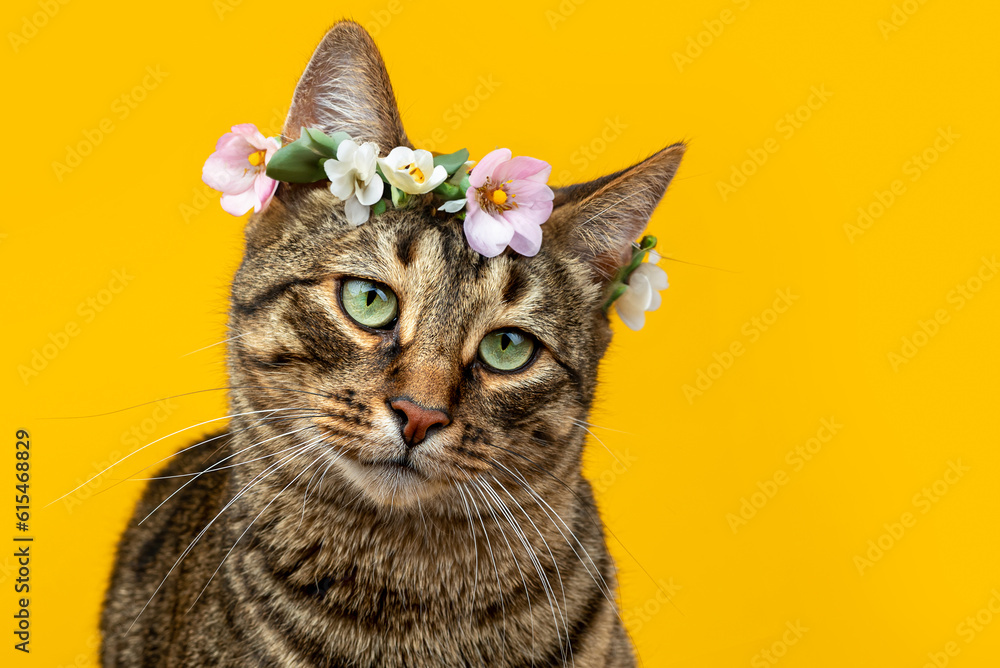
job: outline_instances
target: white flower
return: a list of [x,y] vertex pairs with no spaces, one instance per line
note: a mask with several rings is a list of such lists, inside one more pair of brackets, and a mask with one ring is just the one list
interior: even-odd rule
[[632,273],[626,290],[614,303],[616,309],[622,321],[631,329],[636,331],[642,328],[645,322],[645,312],[657,310],[661,303],[660,291],[668,288],[668,282],[666,272],[654,263],[654,254],[651,253],[651,261],[639,265]]
[[465,205],[467,200],[463,197],[462,199],[450,200],[442,204],[439,208],[440,210],[451,213],[455,213],[461,210]]
[[476,163],[474,160],[469,160],[463,163],[448,180],[448,183],[457,186],[461,184],[462,180]]
[[359,225],[367,221],[370,214],[370,207],[381,199],[384,183],[376,172],[377,146],[372,142],[366,142],[360,146],[352,140],[346,138],[338,146],[336,160],[327,160],[324,164],[324,168],[330,181],[330,192],[345,202],[345,211],[349,224]]
[[435,166],[433,162],[433,155],[428,151],[420,149],[416,150],[401,146],[395,148],[384,158],[379,158],[378,162],[389,184],[407,194],[423,194],[429,192],[443,183],[448,176],[446,169],[442,165]]

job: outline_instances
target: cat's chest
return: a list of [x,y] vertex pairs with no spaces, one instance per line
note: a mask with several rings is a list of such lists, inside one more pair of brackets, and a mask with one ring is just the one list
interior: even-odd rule
[[256,536],[233,562],[229,571],[239,571],[239,578],[249,583],[246,591],[270,602],[283,598],[315,614],[324,614],[374,624],[392,621],[441,618],[472,613],[477,604],[486,605],[495,594],[485,579],[484,564],[479,562],[478,545],[466,532],[437,531],[433,534],[405,533],[398,530],[373,527],[367,531],[327,531],[311,540],[273,541]]

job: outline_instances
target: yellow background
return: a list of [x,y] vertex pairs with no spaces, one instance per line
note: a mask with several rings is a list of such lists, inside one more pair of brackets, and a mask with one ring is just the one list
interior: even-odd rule
[[[32,652],[28,658],[12,649],[13,548],[0,550],[0,629],[5,665],[91,666],[99,607],[116,540],[142,484],[114,483],[177,449],[208,426],[157,443],[88,489],[42,508],[126,452],[137,433],[144,443],[225,413],[224,393],[214,390],[85,420],[44,419],[100,413],[225,384],[222,345],[227,286],[241,253],[241,220],[226,215],[200,181],[200,168],[218,136],[236,122],[252,122],[275,134],[301,70],[329,23],[348,15],[368,26],[383,49],[410,136],[419,145],[445,152],[467,146],[475,157],[499,145],[552,162],[555,182],[579,181],[621,168],[678,139],[690,141],[690,152],[650,227],[671,261],[664,305],[638,334],[620,326],[604,367],[594,432],[619,461],[594,441],[587,458],[620,565],[623,608],[645,666],[924,666],[934,656],[956,667],[1000,666],[1000,598],[1000,544],[997,436],[997,334],[1000,282],[977,277],[1000,249],[996,205],[998,9],[988,2],[713,0],[677,3],[587,0],[438,3],[397,0],[276,4],[255,0],[142,3],[9,0],[2,11],[4,216],[0,226],[4,365],[2,380],[0,538],[11,546],[14,429],[32,434]],[[797,471],[794,450],[820,434],[824,419],[840,426]],[[783,313],[769,312],[780,290],[797,297]],[[734,523],[744,499],[760,506],[744,524]],[[881,214],[854,231],[860,207]],[[67,173],[70,149],[84,151]],[[969,470],[947,475],[951,461]]]

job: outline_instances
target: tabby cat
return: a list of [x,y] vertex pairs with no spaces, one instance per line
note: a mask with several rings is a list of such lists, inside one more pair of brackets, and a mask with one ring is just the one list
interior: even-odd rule
[[[489,260],[468,247],[460,220],[433,215],[429,208],[392,209],[357,227],[346,223],[343,205],[321,184],[280,184],[274,201],[246,224],[244,258],[232,284],[228,367],[232,418],[226,430],[180,452],[146,491],[120,544],[103,614],[103,666],[350,666],[354,667],[527,666],[635,666],[634,652],[617,610],[615,573],[589,483],[581,476],[581,459],[600,361],[612,335],[603,307],[610,276],[625,260],[676,171],[685,147],[675,143],[622,172],[556,190],[540,253],[528,258],[509,251]],[[346,133],[382,147],[409,146],[384,63],[370,36],[358,24],[344,20],[329,30],[298,83],[283,134],[288,142],[305,126]]]

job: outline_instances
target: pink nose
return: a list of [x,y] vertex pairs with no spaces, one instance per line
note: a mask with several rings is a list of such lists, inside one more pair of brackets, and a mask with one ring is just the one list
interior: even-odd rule
[[412,447],[424,440],[429,429],[435,426],[447,426],[450,422],[450,417],[443,411],[425,408],[414,402],[406,399],[395,399],[390,401],[390,407],[394,410],[402,413],[405,418],[405,424],[402,432],[405,442]]

